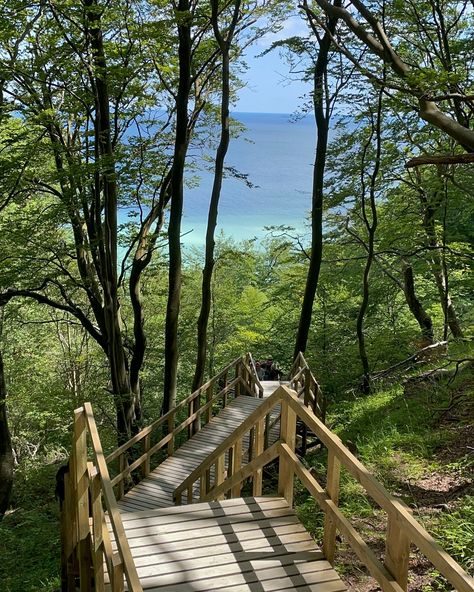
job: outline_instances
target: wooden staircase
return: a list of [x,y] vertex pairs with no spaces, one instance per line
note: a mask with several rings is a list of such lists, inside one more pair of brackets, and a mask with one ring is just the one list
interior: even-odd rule
[[[410,545],[414,544],[453,587],[461,592],[474,592],[474,582],[450,556],[442,550],[401,501],[391,496],[323,423],[324,405],[322,394],[303,356],[298,356],[287,386],[259,382],[250,354],[236,360],[171,411],[105,458],[90,404],[76,410],[70,474],[66,476],[66,498],[62,513],[63,591],[110,590],[114,592],[152,590],[184,592],[216,590],[233,592],[291,590],[321,592],[339,592],[346,588],[333,568],[336,555],[336,532],[344,537],[384,591],[401,592],[407,589]],[[383,561],[376,556],[338,507],[340,468],[347,470],[360,484],[371,499],[387,512],[386,550]],[[297,421],[318,438],[328,452],[326,487],[321,486],[295,453]],[[292,509],[295,476],[317,502],[325,516],[321,551],[299,521]],[[270,495],[263,496],[263,468],[278,461],[278,484]],[[131,474],[141,481],[125,493],[125,485]],[[92,460],[87,459],[88,441],[92,450]],[[116,474],[111,479],[108,467]],[[128,461],[132,449],[134,461]]]

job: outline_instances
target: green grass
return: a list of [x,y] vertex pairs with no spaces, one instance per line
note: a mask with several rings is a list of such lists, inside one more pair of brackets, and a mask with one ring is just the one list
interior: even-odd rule
[[40,467],[31,464],[17,471],[12,503],[13,511],[6,515],[0,526],[0,579],[2,592],[51,592],[59,590],[60,586],[59,570],[60,564],[59,515],[58,504],[54,498],[55,476],[58,467],[54,465]]

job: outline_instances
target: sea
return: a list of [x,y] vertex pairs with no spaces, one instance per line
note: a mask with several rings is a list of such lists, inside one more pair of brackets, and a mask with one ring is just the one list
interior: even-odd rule
[[[231,139],[225,165],[249,180],[250,186],[242,180],[229,175],[223,181],[216,234],[237,242],[254,239],[258,242],[268,235],[270,227],[289,226],[300,234],[307,232],[311,205],[311,195],[315,142],[315,125],[313,116],[297,118],[289,114],[271,113],[233,113],[232,117],[244,126],[244,131],[236,138]],[[212,171],[193,173],[192,186],[185,189],[184,213],[182,223],[183,245],[199,247],[204,244],[208,209],[213,179]]]

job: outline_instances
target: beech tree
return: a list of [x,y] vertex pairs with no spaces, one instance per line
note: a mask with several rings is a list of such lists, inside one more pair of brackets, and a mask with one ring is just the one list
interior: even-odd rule
[[[469,123],[473,113],[473,98],[470,91],[471,83],[465,61],[457,59],[450,45],[450,40],[456,36],[466,52],[466,58],[470,60],[468,47],[472,47],[472,36],[466,38],[462,27],[470,18],[469,2],[441,2],[437,0],[426,2],[388,2],[382,1],[378,3],[379,15],[360,0],[350,0],[348,8],[336,6],[327,0],[316,0],[317,4],[329,17],[339,19],[355,38],[394,73],[382,82],[385,86],[402,95],[416,101],[416,107],[421,118],[447,135],[468,152],[474,152],[474,131],[470,129]],[[338,49],[372,82],[381,85],[380,68],[374,67],[360,59],[358,54],[345,43],[343,36],[331,35]],[[394,19],[395,25],[388,33],[387,28]],[[418,53],[420,41],[425,44],[422,51]],[[426,54],[431,58],[426,64]],[[409,25],[416,23],[415,29]],[[448,107],[439,107],[440,103]],[[393,39],[397,39],[395,47]]]

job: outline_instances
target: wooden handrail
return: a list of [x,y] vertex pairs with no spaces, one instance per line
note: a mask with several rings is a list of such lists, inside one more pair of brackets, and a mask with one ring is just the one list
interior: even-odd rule
[[[460,592],[474,592],[474,581],[416,520],[407,506],[388,492],[367,469],[299,398],[296,393],[282,385],[257,409],[208,457],[174,490],[175,497],[179,502],[183,491],[192,491],[193,485],[220,459],[242,441],[243,436],[252,429],[278,405],[282,405],[282,435],[279,441],[224,480],[220,480],[213,489],[201,497],[206,500],[221,498],[226,494],[233,496],[240,491],[240,482],[251,476],[255,477],[265,464],[278,457],[280,462],[279,492],[286,497],[290,506],[292,502],[293,475],[297,476],[324,511],[326,517],[323,547],[326,557],[332,561],[336,540],[336,529],[344,536],[385,592],[404,592],[407,583],[409,546],[412,542],[445,578]],[[339,466],[346,468],[364,488],[368,495],[388,514],[387,547],[385,564],[381,563],[349,521],[338,508]],[[291,434],[296,417],[300,418],[316,435],[328,449],[328,473],[326,490],[322,487],[304,466],[294,452],[294,438]]]
[[[81,592],[90,592],[92,588],[98,592],[105,590],[104,577],[104,566],[106,566],[112,592],[123,592],[125,578],[130,592],[143,592],[122,522],[90,402],[74,411],[73,447],[69,463],[70,472],[65,481],[65,504],[66,512],[61,519],[68,522],[67,527],[63,529],[69,540],[64,541],[67,550],[63,560],[63,572],[67,589],[72,591],[77,589],[75,579],[78,574]],[[114,551],[105,517],[104,506],[115,538],[116,551]],[[93,461],[88,460],[88,440],[91,446]]]
[[254,381],[258,389],[260,398],[263,397],[264,390],[258,375],[255,364],[252,354],[249,351],[246,355],[249,361],[250,369],[254,379]]
[[199,388],[165,414],[141,430],[134,436],[121,446],[116,449],[105,458],[108,464],[117,458],[149,434],[165,424],[169,419],[174,417],[178,411],[185,408],[205,391],[219,380],[223,375],[240,362],[243,358],[237,358]]
[[[141,473],[139,477],[144,477],[150,473],[151,467],[151,457],[167,445],[168,455],[174,453],[175,437],[188,427],[188,438],[201,428],[202,417],[205,423],[211,420],[213,404],[222,399],[224,407],[227,403],[227,395],[233,391],[235,396],[245,393],[253,397],[263,396],[263,389],[254,370],[252,370],[252,356],[248,353],[232,362],[162,417],[152,423],[106,457],[106,462],[110,463],[118,459],[119,463],[118,472],[112,480],[112,486],[118,486],[117,494],[120,499],[125,494],[125,480],[134,470],[139,469]],[[142,450],[140,455],[129,463],[126,455],[131,447],[142,442]],[[168,433],[152,446],[151,441],[151,434],[166,425]],[[178,412],[187,409],[187,417],[176,426],[176,419]],[[228,375],[235,368],[235,378],[228,382]],[[221,381],[225,384],[217,390],[215,385],[220,385]],[[200,402],[201,396],[205,396],[204,404]]]
[[242,437],[256,424],[258,420],[264,418],[267,413],[275,406],[275,400],[280,400],[275,396],[279,389],[276,391],[245,419],[243,423],[239,426],[205,459],[197,466],[187,478],[182,481],[178,487],[174,489],[173,496],[176,500],[184,490],[188,490],[191,485],[200,478],[202,474],[213,465],[220,456],[221,456]]

